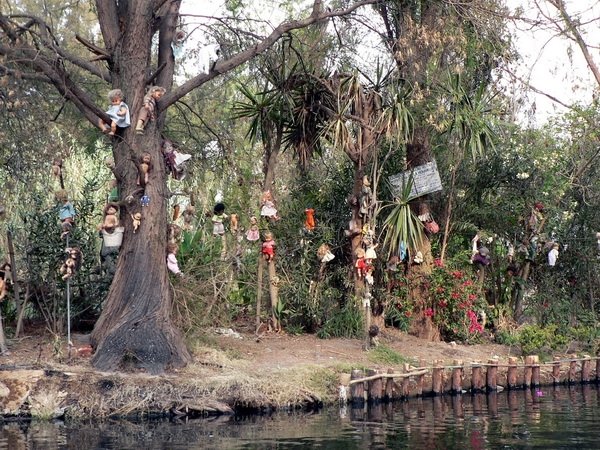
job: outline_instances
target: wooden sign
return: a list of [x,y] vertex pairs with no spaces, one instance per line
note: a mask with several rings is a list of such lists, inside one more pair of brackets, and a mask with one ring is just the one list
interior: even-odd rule
[[413,182],[409,198],[411,199],[431,193],[439,191],[443,189],[439,173],[437,169],[437,165],[435,161],[430,162],[416,167],[408,171],[405,171],[389,177],[388,180],[392,188],[392,192],[395,196],[400,197],[404,187],[408,184],[412,173]]

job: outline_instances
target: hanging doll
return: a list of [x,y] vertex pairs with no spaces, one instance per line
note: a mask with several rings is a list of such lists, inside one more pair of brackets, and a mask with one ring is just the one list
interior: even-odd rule
[[52,165],[52,172],[53,176],[59,179],[61,178],[62,172],[63,163],[61,159],[58,158],[53,160]]
[[118,206],[114,203],[108,203],[104,209],[104,218],[102,223],[98,227],[99,231],[105,230],[109,233],[112,233],[119,223],[119,220],[117,216]]
[[158,86],[151,86],[149,89],[143,100],[143,106],[139,111],[136,126],[136,134],[144,134],[145,128],[148,122],[156,120],[156,113],[157,101],[163,96],[166,91],[165,88]]
[[482,246],[480,246],[477,251],[477,253],[473,256],[472,261],[475,266],[478,272],[480,268],[488,266],[491,262],[489,255],[489,248]]
[[176,243],[178,243],[181,239],[182,235],[182,231],[181,227],[174,223],[170,223],[167,227],[167,242]]
[[185,32],[182,30],[178,30],[175,34],[172,41],[171,46],[175,60],[176,59],[182,56],[184,43],[186,36]]
[[422,222],[425,229],[427,233],[432,234],[437,234],[439,231],[439,225],[435,222],[427,204],[422,203],[420,207],[420,213],[417,218]]
[[225,213],[225,205],[222,203],[217,203],[214,207],[214,213],[211,219],[213,226],[213,236],[223,236],[225,232],[224,221],[229,217]]
[[208,74],[220,56],[221,52],[220,45],[218,44],[210,44],[201,48],[198,55],[200,71],[199,73]]
[[273,261],[275,254],[275,247],[276,247],[272,232],[266,232],[264,236],[264,240],[262,246],[261,252],[267,262]]
[[331,261],[335,258],[335,256],[331,251],[330,246],[324,243],[318,248],[317,253],[317,257],[319,261],[323,263],[327,263]]
[[152,164],[151,155],[144,151],[140,157],[139,164],[139,172],[137,182],[138,185],[140,185],[143,179],[143,186],[145,186],[148,182],[149,177],[149,173],[152,169]]
[[416,264],[418,265],[423,263],[424,262],[424,258],[422,253],[421,251],[417,251],[413,259],[414,264]]
[[263,192],[263,195],[261,201],[261,213],[260,211],[261,216],[269,219],[275,221],[279,220],[271,192],[268,190]]
[[117,128],[126,128],[130,126],[130,116],[129,109],[126,103],[123,102],[123,92],[119,89],[115,89],[108,92],[108,98],[111,104],[106,113],[111,119],[110,127],[100,118],[98,124],[103,133],[107,133],[112,136],[116,134]]
[[140,205],[143,207],[148,207],[150,203],[150,198],[148,195],[144,194],[140,199]]
[[193,226],[192,223],[195,216],[195,207],[192,205],[188,205],[185,209],[183,213],[182,213],[184,225],[184,229],[188,231],[192,230]]
[[360,208],[359,212],[363,219],[369,216],[372,200],[372,192],[369,181],[367,176],[365,175],[362,180],[362,184],[360,198]]
[[230,219],[230,230],[232,234],[237,234],[239,225],[238,224],[238,215],[236,214],[231,214]]
[[178,276],[183,277],[183,274],[178,266],[178,262],[176,257],[178,250],[178,244],[171,242],[167,244],[167,256],[166,261],[168,270]]
[[12,276],[11,271],[11,266],[9,262],[4,262],[0,267],[0,303],[7,294],[8,290],[8,283]]
[[366,273],[367,269],[367,264],[365,258],[365,250],[360,247],[356,249],[355,254],[356,258],[355,267],[357,274],[358,279],[362,279]]
[[259,232],[258,221],[256,217],[252,216],[250,219],[250,226],[246,234],[246,239],[253,242],[259,240],[260,237]]
[[165,161],[165,165],[173,178],[179,181],[183,180],[185,177],[185,164],[192,156],[192,155],[179,152],[170,140],[167,139],[163,141],[162,150]]
[[314,230],[316,224],[315,223],[314,212],[316,211],[312,208],[306,208],[305,211],[306,216],[305,220],[304,225],[305,230],[310,232]]
[[79,269],[81,265],[83,257],[81,251],[78,247],[74,247],[66,249],[68,256],[60,269],[60,273],[63,275],[61,279],[66,280],[72,277]]
[[558,258],[559,252],[559,244],[557,243],[553,243],[552,248],[548,253],[548,265],[553,268],[556,264]]
[[72,204],[69,200],[67,192],[65,190],[61,190],[56,193],[56,198],[61,204],[59,207],[59,218],[61,222],[62,233],[61,236],[63,238],[70,233],[74,225],[76,213]]
[[131,214],[133,229],[133,233],[136,233],[140,225],[141,225],[142,215],[140,212],[135,212],[137,213]]
[[529,216],[527,224],[528,230],[533,234],[538,233],[543,220],[544,205],[540,202],[535,202],[531,210],[530,216]]

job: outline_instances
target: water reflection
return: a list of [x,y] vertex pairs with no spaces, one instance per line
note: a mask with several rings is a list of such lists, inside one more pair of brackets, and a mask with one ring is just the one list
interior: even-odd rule
[[283,413],[267,416],[233,417],[184,421],[159,421],[139,423],[124,421],[109,421],[87,424],[24,422],[4,422],[0,434],[0,449],[20,450],[39,449],[170,449],[298,449],[312,448],[342,450],[363,449],[527,449],[590,448],[598,448],[600,433],[596,418],[600,402],[600,392],[596,386],[577,386],[499,393],[416,399],[394,404],[383,404],[362,408],[327,409],[318,413]]

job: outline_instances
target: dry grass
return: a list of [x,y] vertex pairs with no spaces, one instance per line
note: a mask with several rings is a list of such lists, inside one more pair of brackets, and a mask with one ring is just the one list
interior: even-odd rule
[[35,418],[46,420],[61,417],[65,412],[64,401],[67,396],[67,393],[63,391],[59,391],[56,386],[52,386],[47,389],[41,390],[29,396],[29,403],[31,416]]

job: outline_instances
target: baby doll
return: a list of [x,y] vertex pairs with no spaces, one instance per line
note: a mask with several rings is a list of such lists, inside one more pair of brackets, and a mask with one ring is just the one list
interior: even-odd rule
[[178,266],[178,262],[176,256],[178,249],[178,244],[170,242],[167,246],[167,268],[173,273],[183,278],[183,274]]
[[140,225],[141,225],[142,215],[140,212],[136,212],[138,213],[131,214],[132,221],[133,227],[133,233],[136,233]]
[[213,67],[215,62],[217,61],[221,53],[219,44],[210,44],[201,48],[198,54],[199,64],[201,73],[208,74]]
[[558,258],[559,252],[559,244],[555,242],[552,246],[552,248],[548,253],[548,265],[553,268],[556,264]]
[[318,248],[317,252],[317,256],[319,260],[323,263],[326,263],[332,261],[335,257],[335,256],[331,251],[330,246],[324,243]]
[[370,211],[372,199],[373,194],[370,185],[367,175],[363,176],[361,192],[360,197],[360,215],[364,217],[368,216]]
[[6,295],[8,291],[8,283],[12,278],[11,270],[11,266],[9,262],[4,262],[0,267],[0,301],[2,301]]
[[365,253],[364,249],[359,247],[360,248],[357,248],[355,252],[356,258],[355,267],[357,272],[357,276],[360,280],[364,275],[366,275],[367,269],[367,263],[365,257]]
[[156,111],[157,101],[163,96],[166,91],[165,88],[158,86],[151,86],[144,98],[143,105],[138,114],[138,117],[136,125],[136,134],[143,134],[148,121],[154,121],[156,118]]
[[117,216],[118,206],[114,203],[108,203],[104,209],[104,219],[101,225],[98,227],[99,231],[105,230],[108,233],[112,233],[119,223],[119,220]]
[[213,236],[223,236],[225,232],[223,221],[229,217],[224,213],[225,209],[225,205],[222,203],[217,203],[214,208],[214,214],[211,220],[213,224]]
[[191,205],[188,205],[182,214],[183,217],[184,227],[185,230],[190,231],[192,228],[192,223],[195,216],[195,207]]
[[268,218],[272,220],[279,220],[279,217],[277,215],[277,210],[275,206],[271,192],[268,190],[263,193],[261,205],[261,216]]
[[72,277],[80,267],[82,262],[82,253],[78,247],[73,247],[66,250],[68,254],[67,258],[63,264],[60,269],[60,273],[63,274],[62,279],[66,280]]
[[60,178],[62,174],[62,169],[63,165],[62,160],[57,158],[53,160],[52,167],[52,173],[56,178],[60,179]]
[[260,238],[257,218],[253,216],[250,219],[250,225],[249,229],[246,234],[246,239],[253,242],[258,240]]
[[232,234],[237,234],[238,230],[238,215],[236,214],[231,214],[230,219],[230,230]]
[[149,177],[149,173],[152,169],[151,155],[145,151],[140,157],[139,169],[139,173],[137,183],[139,186],[141,183],[142,178],[144,187],[148,182]]
[[315,227],[314,209],[310,208],[306,208],[305,211],[306,216],[304,224],[304,228],[308,231],[313,231]]
[[130,126],[130,115],[128,106],[122,101],[123,97],[123,92],[119,89],[115,89],[108,92],[108,98],[111,104],[106,113],[111,119],[110,127],[101,119],[99,119],[99,127],[103,133],[107,133],[112,136],[115,135],[117,128],[126,128]]
[[273,261],[275,253],[275,243],[272,232],[266,232],[264,238],[264,242],[263,240],[261,252],[267,262]]
[[74,224],[74,220],[76,213],[72,204],[68,199],[68,195],[65,190],[61,190],[56,193],[56,199],[63,204],[59,208],[59,218],[61,222],[62,233],[61,237],[65,237],[71,231]]

